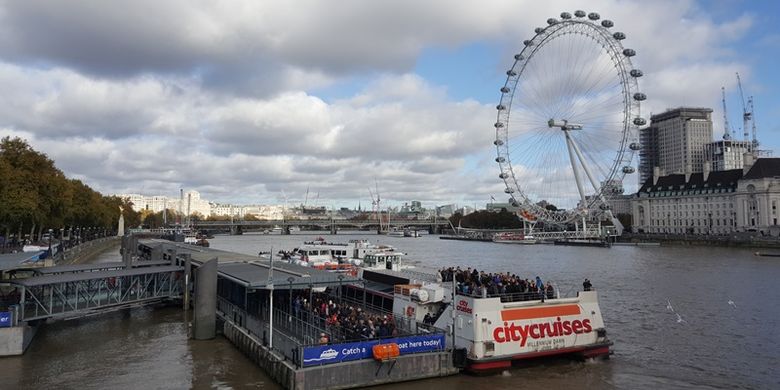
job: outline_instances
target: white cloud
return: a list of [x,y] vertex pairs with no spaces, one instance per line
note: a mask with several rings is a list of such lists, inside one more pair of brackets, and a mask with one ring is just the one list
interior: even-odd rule
[[[295,2],[134,1],[120,7],[100,1],[56,4],[33,0],[18,2],[0,0],[0,91],[0,115],[0,135],[22,134],[66,171],[105,192],[175,193],[182,186],[201,190],[206,198],[247,202],[279,199],[279,192],[302,193],[307,186],[331,199],[367,199],[367,185],[377,180],[386,198],[401,201],[411,198],[440,202],[488,199],[490,194],[503,196],[492,149],[495,102],[451,98],[448,90],[460,80],[438,86],[413,72],[418,57],[426,48],[457,47],[483,41],[501,49],[505,65],[538,25],[565,10],[572,12],[582,3],[571,1],[549,3],[502,0],[483,2],[409,1],[378,2],[352,1],[333,3],[307,0]],[[652,2],[600,0],[587,4],[629,36],[624,45],[638,50],[635,65],[646,71],[640,85],[650,98],[643,108],[644,114],[683,104],[715,107],[718,124],[720,84],[733,89],[735,70],[748,79],[752,68],[737,57],[731,45],[751,30],[753,20],[749,13],[717,25],[693,0]],[[329,100],[312,92],[321,87],[368,79],[354,94]],[[498,85],[483,86],[494,92]]]

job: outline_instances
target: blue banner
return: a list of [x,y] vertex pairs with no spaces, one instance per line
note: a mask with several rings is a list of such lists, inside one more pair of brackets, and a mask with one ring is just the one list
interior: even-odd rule
[[372,347],[378,344],[398,343],[401,355],[414,353],[435,351],[444,349],[445,343],[445,338],[444,334],[431,334],[433,335],[411,336],[401,337],[379,340],[372,340],[363,342],[345,343],[306,347],[303,352],[303,367],[309,366],[336,363],[371,358],[373,357]]
[[10,312],[0,312],[0,327],[11,327],[12,313]]

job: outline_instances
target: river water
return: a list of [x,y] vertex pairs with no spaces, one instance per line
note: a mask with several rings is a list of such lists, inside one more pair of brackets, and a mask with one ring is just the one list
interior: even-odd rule
[[[587,276],[600,296],[600,304],[610,339],[614,341],[614,354],[610,360],[592,362],[548,361],[486,377],[463,375],[384,386],[380,389],[429,390],[433,388],[498,390],[515,388],[562,389],[631,389],[640,388],[679,389],[779,389],[780,381],[780,295],[777,288],[780,277],[780,258],[753,256],[752,250],[704,247],[614,247],[610,249],[533,245],[529,246],[442,240],[435,236],[400,238],[369,235],[354,235],[325,236],[330,241],[345,241],[351,238],[367,238],[375,242],[390,244],[408,254],[407,260],[433,269],[445,266],[475,267],[489,271],[509,271],[528,278],[538,276],[556,283],[563,293],[576,291]],[[77,388],[81,389],[124,388],[280,388],[222,337],[209,341],[188,341],[183,312],[175,308],[155,309],[143,308],[78,320],[50,323],[42,327],[25,356],[0,359],[0,388]],[[306,234],[286,236],[249,234],[241,236],[218,236],[210,241],[213,248],[252,254],[269,250],[290,249],[317,236]],[[118,255],[114,249],[100,256],[97,261],[118,261]]]

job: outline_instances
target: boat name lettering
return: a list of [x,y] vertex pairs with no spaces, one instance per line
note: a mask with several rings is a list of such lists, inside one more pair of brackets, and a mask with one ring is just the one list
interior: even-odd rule
[[592,329],[590,319],[577,320],[569,321],[570,320],[561,321],[561,317],[557,317],[555,321],[550,323],[538,323],[522,325],[517,325],[514,323],[504,322],[504,326],[495,328],[493,332],[493,337],[496,342],[501,343],[519,341],[521,347],[525,346],[529,337],[533,339],[540,339],[548,337],[553,337],[566,336],[573,334],[591,333]]
[[468,306],[468,301],[464,300],[459,300],[458,304],[456,309],[465,313],[471,314],[474,310]]

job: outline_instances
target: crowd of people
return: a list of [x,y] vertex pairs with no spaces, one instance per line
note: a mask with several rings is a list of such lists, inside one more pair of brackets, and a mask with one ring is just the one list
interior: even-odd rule
[[500,297],[506,301],[537,300],[551,299],[555,297],[555,292],[551,283],[545,284],[539,276],[534,279],[526,279],[510,273],[489,273],[469,267],[465,269],[458,267],[443,268],[439,272],[443,282],[456,282],[456,289],[459,294],[469,296],[486,298],[491,297]]
[[310,299],[308,294],[301,293],[294,298],[292,310],[295,316],[308,323],[320,325],[328,332],[320,334],[319,340],[321,344],[336,342],[394,336],[398,334],[392,314],[371,313],[353,304],[343,303],[339,304],[337,300],[325,293],[312,293]]

